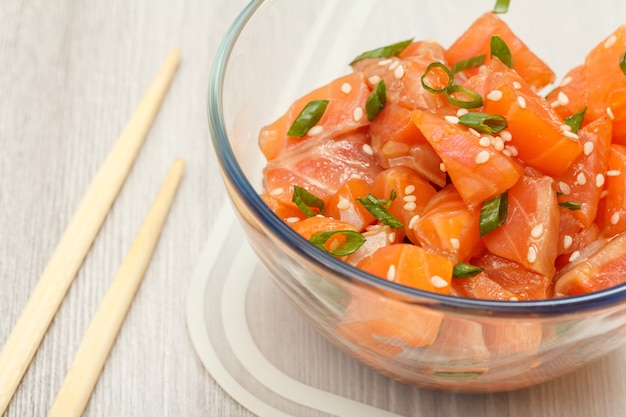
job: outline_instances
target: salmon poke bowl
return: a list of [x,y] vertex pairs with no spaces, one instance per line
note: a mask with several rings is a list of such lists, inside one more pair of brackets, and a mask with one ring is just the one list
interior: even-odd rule
[[[210,132],[226,190],[251,245],[276,284],[315,328],[339,349],[392,379],[430,389],[467,392],[494,392],[524,388],[565,375],[622,346],[626,340],[626,17],[626,9],[603,14],[591,0],[571,8],[566,1],[493,1],[325,0],[321,1],[257,0],[250,2],[230,28],[216,56],[211,72],[208,102]],[[597,16],[597,23],[580,30],[589,15]]]

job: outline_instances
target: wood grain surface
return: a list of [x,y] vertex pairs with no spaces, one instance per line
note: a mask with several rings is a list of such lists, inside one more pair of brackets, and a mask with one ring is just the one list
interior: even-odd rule
[[[191,416],[248,417],[253,416],[224,392],[207,373],[192,346],[186,326],[185,308],[188,283],[201,250],[225,197],[207,129],[206,97],[210,65],[221,38],[247,0],[128,1],[124,0],[0,0],[0,347],[4,344],[84,192],[125,125],[159,66],[172,48],[181,48],[180,68],[133,169],[8,408],[6,417],[45,416],[49,411],[87,327],[127,251],[174,157],[186,160],[185,178],[177,195],[148,270],[85,411],[85,416]],[[585,411],[585,417],[620,417],[626,415],[626,374],[617,371],[626,369],[626,349],[622,349],[568,377],[533,389],[488,396],[446,395],[400,387],[386,398],[401,404],[395,408],[414,416],[471,417],[558,417],[559,401]],[[319,344],[321,354],[329,353],[340,365],[362,377],[359,385],[335,387],[340,391],[375,402],[377,394],[390,389],[389,381],[338,354],[307,327],[301,327],[290,336]],[[266,316],[267,321],[292,310],[287,306]]]

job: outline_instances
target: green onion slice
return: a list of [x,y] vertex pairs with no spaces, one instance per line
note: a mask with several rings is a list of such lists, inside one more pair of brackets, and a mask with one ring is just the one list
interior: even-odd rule
[[483,271],[483,268],[469,264],[460,262],[453,267],[453,278],[469,278],[474,276],[478,274]]
[[493,12],[497,14],[502,14],[507,12],[509,7],[510,0],[497,0],[495,5],[493,9]]
[[[452,71],[444,64],[440,62],[436,61],[429,64],[426,69],[424,73],[421,77],[421,83],[424,89],[429,92],[435,94],[439,94],[444,92],[448,88],[452,86],[454,81],[454,75]],[[444,71],[448,78],[448,82],[444,87],[440,88],[435,88],[427,84],[426,80],[428,76],[431,71],[435,71],[436,69],[440,69]]]
[[455,74],[466,70],[472,68],[478,67],[484,64],[486,58],[485,54],[479,55],[462,60],[454,64],[451,69],[452,73]]
[[459,117],[459,124],[472,128],[481,133],[494,134],[500,133],[503,130],[508,126],[506,118],[502,116],[477,112],[469,112]]
[[571,128],[572,133],[577,133],[580,128],[582,124],[587,107],[585,107],[585,108],[577,113],[564,119],[564,123]]
[[[346,256],[355,252],[362,246],[366,239],[362,234],[351,230],[334,230],[330,231],[323,231],[314,233],[310,238],[309,241],[326,252],[327,252],[335,256]],[[326,243],[335,235],[341,235],[345,237],[345,241],[335,248],[331,249],[326,247]]]
[[621,56],[619,62],[619,64],[620,68],[625,75],[626,75],[626,52],[624,52]]
[[393,190],[389,200],[380,199],[370,194],[363,198],[358,198],[357,201],[362,204],[364,208],[374,216],[378,220],[382,223],[393,228],[402,228],[404,225],[397,218],[387,211],[388,208],[395,196],[395,190]]
[[349,65],[352,65],[359,61],[370,58],[387,58],[399,55],[404,49],[412,43],[413,39],[412,38],[404,41],[399,42],[379,48],[365,52],[359,55],[351,61]]
[[384,107],[386,103],[386,86],[384,80],[380,80],[368,97],[365,105],[366,113],[368,120],[371,121],[380,113]]
[[[292,200],[302,212],[304,214],[308,217],[313,217],[319,214],[324,214],[325,210],[325,206],[324,201],[307,191],[305,188],[294,185]],[[312,208],[318,209],[319,213],[315,212]]]
[[573,211],[580,210],[581,208],[581,204],[579,203],[568,201],[564,202],[559,203],[559,206],[566,208]]
[[479,227],[480,236],[483,236],[503,225],[506,221],[508,209],[508,191],[507,191],[483,203],[480,214]]
[[[454,105],[462,108],[471,109],[480,107],[483,103],[482,97],[477,93],[467,89],[459,85],[455,84],[444,89],[444,94],[449,102]],[[467,98],[463,98],[465,99],[457,98],[453,94],[459,93]]]
[[329,102],[328,100],[315,100],[308,103],[303,109],[294,121],[287,133],[288,136],[295,137],[304,137],[308,132],[322,117],[326,109]]
[[491,41],[490,45],[491,49],[491,57],[495,57],[499,58],[502,62],[510,68],[513,68],[513,58],[509,48],[501,37],[495,35],[491,37]]

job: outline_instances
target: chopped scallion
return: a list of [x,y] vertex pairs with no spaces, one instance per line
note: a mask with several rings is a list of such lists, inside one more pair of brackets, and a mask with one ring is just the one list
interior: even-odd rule
[[296,118],[287,133],[288,136],[295,137],[304,137],[308,132],[322,117],[329,102],[328,100],[314,100],[307,104]]
[[564,123],[571,128],[572,133],[577,133],[579,129],[582,124],[587,107],[584,108],[584,109],[577,113],[564,119]]
[[626,52],[624,52],[621,56],[619,62],[619,64],[620,68],[625,75],[626,75]]
[[452,274],[454,278],[469,278],[474,276],[478,274],[483,271],[483,268],[473,265],[461,262],[453,266],[453,274]]
[[366,113],[368,120],[371,121],[380,113],[384,107],[386,103],[386,86],[384,80],[380,80],[368,97],[365,105]]
[[[358,250],[362,246],[366,239],[362,234],[351,230],[332,230],[330,231],[323,231],[314,233],[310,238],[309,241],[326,252],[327,252],[335,256],[346,256],[351,254]],[[339,243],[338,246],[329,249],[326,244],[332,238],[337,235],[343,236],[343,242]]]
[[479,132],[489,134],[495,134],[499,133],[507,127],[508,125],[506,118],[499,115],[487,114],[479,112],[469,112],[459,117],[459,124],[470,127]]
[[[294,185],[292,200],[300,210],[304,214],[308,217],[313,217],[319,214],[324,214],[325,210],[325,206],[324,201],[307,191],[305,188]],[[312,208],[319,210],[316,213]]]
[[466,70],[472,68],[478,67],[484,64],[486,55],[484,54],[479,55],[462,60],[454,64],[451,69],[452,73],[455,74]]
[[479,228],[480,236],[483,236],[503,225],[506,221],[508,210],[508,193],[506,190],[505,192],[483,203],[480,214],[479,223]]
[[390,200],[380,199],[370,194],[363,198],[358,198],[357,201],[378,220],[382,223],[393,228],[403,228],[403,223],[401,222],[387,210],[392,201],[395,197],[395,190],[392,190]]
[[[444,94],[449,102],[454,105],[462,108],[471,109],[480,107],[483,103],[482,97],[477,93],[469,90],[457,84],[453,84],[445,89]],[[454,94],[459,94],[465,96],[462,98],[456,98]]]
[[580,210],[581,208],[581,204],[579,203],[568,201],[564,202],[559,203],[559,206],[566,208],[573,211]]
[[370,58],[387,58],[399,55],[404,49],[412,43],[413,39],[407,39],[407,40],[399,42],[379,48],[365,52],[359,55],[349,63],[352,65],[359,61]]
[[510,68],[513,68],[513,58],[509,48],[501,37],[495,35],[491,37],[490,47],[491,49],[491,57],[495,57],[499,58],[502,62]]
[[[436,61],[429,64],[426,69],[424,73],[421,77],[421,83],[424,89],[429,92],[435,94],[439,94],[444,92],[448,88],[452,86],[454,82],[454,75],[450,69],[444,64],[440,62]],[[448,79],[447,83],[441,88],[436,88],[426,83],[427,78],[432,71],[433,75],[437,69],[444,71]]]
[[496,3],[493,9],[493,12],[498,14],[502,14],[507,12],[509,7],[510,0],[496,0]]

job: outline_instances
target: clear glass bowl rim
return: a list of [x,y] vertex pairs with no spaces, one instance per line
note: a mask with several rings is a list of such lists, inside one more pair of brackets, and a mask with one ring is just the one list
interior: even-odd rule
[[215,55],[209,76],[208,103],[207,107],[209,128],[214,149],[221,167],[221,174],[231,183],[247,209],[285,245],[291,248],[309,262],[316,263],[328,273],[347,281],[354,280],[367,285],[396,294],[408,303],[425,304],[448,310],[462,310],[476,314],[488,314],[533,316],[540,315],[548,316],[580,312],[605,308],[626,302],[626,284],[593,293],[578,296],[541,300],[513,302],[463,298],[438,294],[406,287],[380,278],[360,270],[325,253],[302,238],[271,211],[248,180],[237,161],[229,142],[222,110],[222,101],[223,85],[231,53],[247,23],[262,4],[269,0],[251,0],[231,24]]

